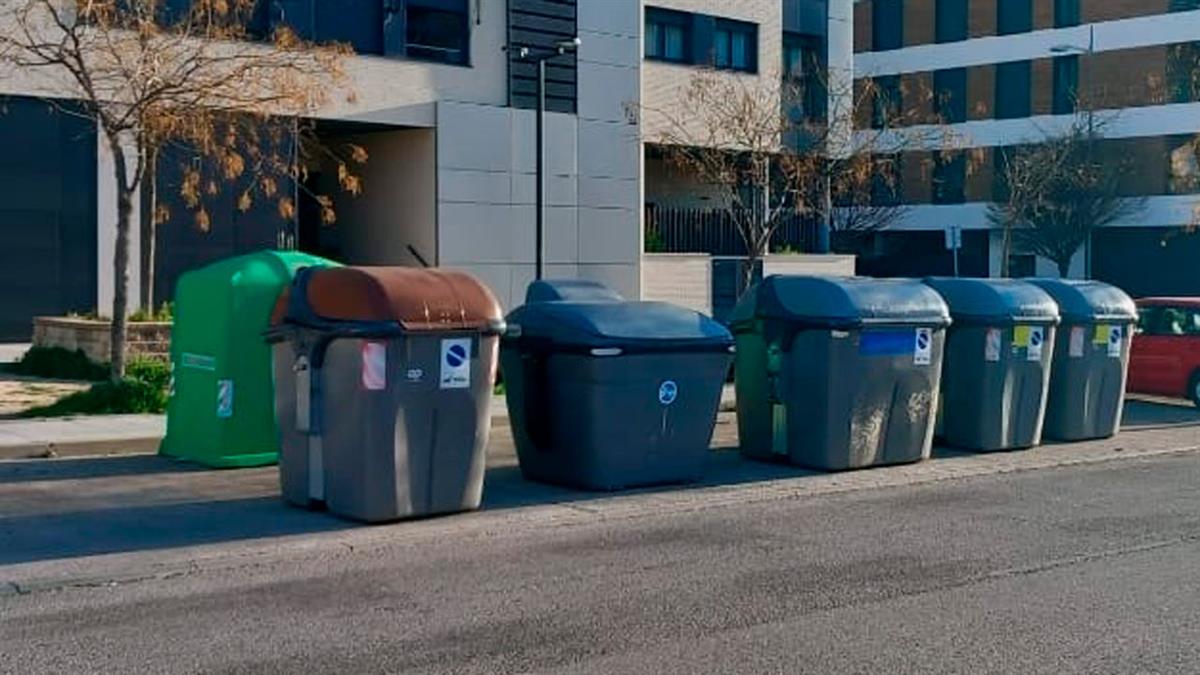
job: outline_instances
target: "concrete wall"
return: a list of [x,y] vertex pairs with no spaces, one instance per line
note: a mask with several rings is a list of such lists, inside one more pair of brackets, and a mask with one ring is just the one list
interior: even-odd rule
[[666,302],[689,308],[707,315],[712,314],[712,258],[706,254],[648,254],[643,256],[641,277],[642,289],[642,299]]
[[407,248],[411,245],[430,265],[437,259],[435,132],[427,129],[407,129],[347,137],[345,141],[363,145],[371,157],[362,169],[363,193],[357,197],[339,194],[335,202],[338,219],[337,228],[345,262],[354,264],[419,266],[420,262]]
[[856,272],[856,257],[851,255],[828,255],[783,254],[766,256],[763,260],[763,272],[764,276],[779,274],[788,275],[832,276],[854,276]]
[[[582,2],[577,15],[582,46],[578,55],[578,115],[546,114],[546,165],[547,169],[545,247],[547,276],[589,278],[607,283],[629,298],[639,297],[639,269],[642,234],[641,148],[635,118],[627,114],[638,107],[641,27],[641,8],[638,0],[611,0],[603,4]],[[445,101],[436,105],[438,186],[439,264],[469,269],[490,285],[506,308],[519,304],[535,274],[536,166],[535,112],[494,106]]]

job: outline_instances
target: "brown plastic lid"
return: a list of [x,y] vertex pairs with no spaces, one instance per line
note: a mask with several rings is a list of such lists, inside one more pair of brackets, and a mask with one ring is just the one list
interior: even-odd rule
[[[471,275],[459,271],[397,267],[330,267],[313,271],[307,282],[307,303],[315,315],[330,320],[397,322],[404,329],[410,331],[445,330],[479,330],[493,327],[503,319],[500,305],[490,290]],[[278,299],[272,314],[272,325],[279,325],[288,313],[290,287]]]

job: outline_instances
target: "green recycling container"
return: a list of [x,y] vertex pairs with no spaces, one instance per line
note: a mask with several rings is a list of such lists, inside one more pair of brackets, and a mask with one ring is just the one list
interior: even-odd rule
[[221,260],[181,276],[174,295],[176,307],[171,346],[172,384],[167,413],[167,434],[160,446],[160,454],[219,468],[262,466],[277,463],[279,442],[275,419],[271,351],[262,338],[278,296],[301,267],[338,265],[319,257],[291,251],[264,251]]

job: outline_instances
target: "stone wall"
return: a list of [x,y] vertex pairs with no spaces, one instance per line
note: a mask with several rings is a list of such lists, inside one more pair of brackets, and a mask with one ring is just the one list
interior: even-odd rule
[[[108,363],[110,353],[110,322],[105,321],[60,317],[35,317],[34,322],[33,347],[60,347],[70,350],[81,350],[91,359],[99,363]],[[132,322],[128,324],[127,351],[129,356],[150,356],[167,360],[169,356],[172,323],[167,322]]]

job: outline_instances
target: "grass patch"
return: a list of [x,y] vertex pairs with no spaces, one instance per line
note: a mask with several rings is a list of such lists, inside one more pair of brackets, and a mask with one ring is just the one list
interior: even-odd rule
[[142,357],[131,360],[126,369],[126,377],[120,382],[105,381],[97,383],[87,390],[68,395],[50,405],[24,411],[20,416],[26,418],[57,417],[73,415],[163,413],[166,409],[170,379],[170,369],[168,364],[156,359]]

